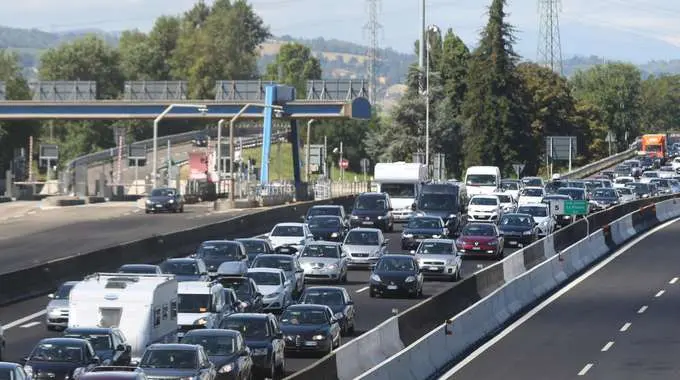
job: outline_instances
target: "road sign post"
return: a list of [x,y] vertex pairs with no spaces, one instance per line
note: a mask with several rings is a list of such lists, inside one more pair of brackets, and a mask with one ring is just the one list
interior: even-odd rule
[[363,177],[363,181],[366,182],[366,178],[368,170],[370,164],[370,160],[367,158],[362,158],[360,161],[361,169],[362,167]]
[[525,164],[514,164],[512,165],[516,173],[518,179],[519,179],[522,172],[524,170]]

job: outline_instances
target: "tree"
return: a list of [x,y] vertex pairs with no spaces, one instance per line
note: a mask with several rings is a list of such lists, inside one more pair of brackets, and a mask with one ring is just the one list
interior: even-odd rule
[[649,133],[666,132],[678,130],[678,120],[680,120],[680,75],[667,75],[669,76],[649,77],[641,83],[641,100],[640,131],[643,133]]
[[531,133],[521,99],[521,82],[516,72],[516,64],[518,57],[512,46],[514,42],[513,29],[505,20],[505,0],[493,0],[489,10],[489,20],[481,35],[479,45],[472,54],[467,77],[467,91],[462,108],[462,112],[465,124],[463,129],[465,140],[464,152],[466,165],[494,165],[500,167],[502,172],[511,173],[513,162],[526,163],[536,160],[536,147],[531,142]]
[[298,43],[287,43],[282,45],[278,54],[273,62],[267,66],[265,79],[274,80],[280,83],[284,83],[295,87],[297,91],[298,97],[304,97],[307,89],[307,80],[316,80],[321,79],[322,71],[319,60],[314,56],[309,48]]
[[442,58],[438,63],[437,68],[444,82],[444,91],[450,102],[450,106],[454,108],[457,115],[463,102],[467,87],[466,79],[470,57],[470,51],[463,41],[454,33],[452,29],[448,29],[443,41],[442,52]]

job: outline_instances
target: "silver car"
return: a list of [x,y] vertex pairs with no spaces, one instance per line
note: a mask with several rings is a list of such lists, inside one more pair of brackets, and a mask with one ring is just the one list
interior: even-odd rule
[[79,281],[70,281],[62,284],[55,293],[47,295],[50,300],[46,307],[46,326],[48,330],[64,329],[68,327],[69,309],[69,296],[72,289]]
[[458,281],[461,277],[461,271],[462,261],[460,255],[456,252],[455,241],[450,239],[424,239],[421,243],[415,253],[416,258],[420,268],[425,277],[445,278],[451,281]]
[[376,228],[355,228],[350,230],[344,240],[342,249],[348,257],[348,267],[371,267],[376,264],[382,255],[386,252],[388,239],[385,239],[381,230]]
[[304,271],[305,280],[329,280],[343,283],[347,281],[347,272],[348,268],[347,261],[347,254],[342,251],[342,247],[340,243],[334,242],[316,241],[309,244],[305,247],[300,255],[299,260],[300,264]]

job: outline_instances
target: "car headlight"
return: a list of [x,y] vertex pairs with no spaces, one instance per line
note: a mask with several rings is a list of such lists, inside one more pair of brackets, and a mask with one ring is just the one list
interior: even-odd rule
[[187,377],[182,377],[178,379],[180,380],[196,380],[196,378],[192,376],[185,376]]
[[57,311],[57,308],[52,307],[48,307],[50,308],[47,308],[46,312],[48,313],[46,314],[51,314]]
[[453,259],[449,259],[446,261],[446,265],[450,266],[455,265],[456,265],[456,261]]
[[453,219],[457,217],[457,215],[453,214],[449,214],[447,218],[449,219]]
[[368,255],[371,257],[377,257],[379,253],[379,252],[380,251],[376,250],[372,252]]
[[385,217],[383,216],[378,216],[377,219],[379,220],[381,220]]
[[409,234],[406,233],[402,234],[402,237],[407,239],[412,238],[413,238],[413,234]]
[[376,274],[372,274],[370,277],[370,279],[376,282],[381,282],[381,280],[380,276]]
[[175,201],[172,199],[171,198],[168,202],[168,203],[173,204]]
[[332,238],[335,238],[339,236],[337,232],[333,232],[331,235]]
[[273,298],[277,297],[282,293],[278,292],[273,292],[275,293],[271,293],[267,295],[266,294],[266,298]]
[[326,339],[326,336],[324,335],[318,334],[320,335],[315,335],[311,338],[315,341],[320,341]]
[[29,378],[32,377],[33,373],[33,369],[30,365],[26,365],[25,367],[24,365],[24,370]]
[[203,325],[207,324],[207,319],[204,317],[199,319],[194,322],[194,325]]
[[360,219],[359,218],[359,217],[355,215],[351,215],[351,219],[354,220]]
[[233,364],[230,363],[223,366],[217,371],[220,373],[228,373],[232,371],[234,367]]
[[441,235],[437,234],[433,235],[432,234],[432,238],[433,238],[437,239],[441,237]]
[[419,211],[415,213],[415,216],[424,216],[427,214],[423,213],[425,212]]
[[415,281],[415,277],[414,276],[410,276],[406,278],[405,281],[407,283],[413,282]]
[[268,353],[268,349],[266,348],[254,348],[256,349],[251,349],[251,355],[254,356],[258,356],[267,355]]
[[489,246],[494,246],[498,245],[498,241],[491,241],[489,242],[488,243]]
[[533,234],[533,231],[525,231],[524,230],[523,235],[528,235],[526,236],[531,235]]
[[326,268],[329,270],[334,270],[338,268],[338,265],[336,264],[331,264]]
[[151,200],[147,199],[146,202],[147,204],[151,204],[153,202]]

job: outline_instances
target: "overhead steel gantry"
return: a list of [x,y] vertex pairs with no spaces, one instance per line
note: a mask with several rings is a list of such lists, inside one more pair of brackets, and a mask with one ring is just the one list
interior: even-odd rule
[[[273,121],[283,119],[290,120],[294,178],[296,185],[301,183],[298,128],[298,119],[351,119],[368,120],[371,116],[371,105],[368,100],[367,85],[364,80],[308,80],[306,100],[297,100],[293,88],[272,82],[256,81],[217,81],[214,100],[187,100],[187,81],[155,82],[125,82],[124,100],[97,100],[97,87],[95,82],[74,81],[70,82],[39,82],[32,86],[33,101],[6,101],[5,85],[0,81],[0,120],[118,120],[155,119],[172,104],[202,104],[207,108],[177,107],[164,114],[163,119],[198,119],[212,121],[231,119],[238,115],[238,119],[263,119],[263,143],[260,182],[269,183],[269,156]],[[253,104],[243,112],[239,113],[247,104]]]

